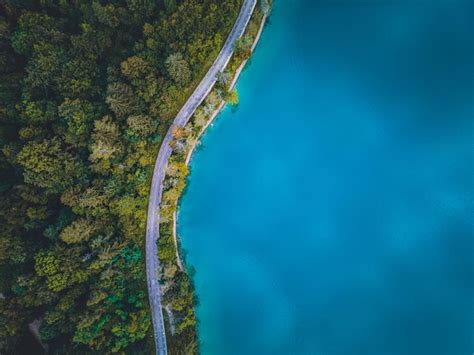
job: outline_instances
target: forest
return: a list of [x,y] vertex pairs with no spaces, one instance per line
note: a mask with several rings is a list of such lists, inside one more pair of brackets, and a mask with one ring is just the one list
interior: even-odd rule
[[[154,347],[146,284],[144,253],[146,215],[151,174],[160,143],[175,115],[216,57],[239,12],[241,0],[124,0],[106,1],[52,0],[0,0],[0,353],[14,353],[28,330],[28,324],[37,321],[40,338],[53,354],[90,353],[148,353]],[[175,331],[170,343],[171,353],[196,353],[196,322],[193,309],[194,298],[188,276],[181,270],[170,268],[166,275],[178,281],[169,284],[182,299],[173,299]],[[161,257],[165,259],[171,249],[160,246]]]

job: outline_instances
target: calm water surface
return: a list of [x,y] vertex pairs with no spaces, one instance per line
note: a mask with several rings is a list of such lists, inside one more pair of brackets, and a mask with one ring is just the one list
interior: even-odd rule
[[474,88],[474,0],[276,0],[273,14],[250,66],[239,79],[240,104],[236,110],[227,109],[207,133],[192,162],[190,180],[179,214],[179,230],[189,263],[197,269],[195,280],[200,303],[198,313],[203,355],[261,354],[392,355],[409,354],[468,355],[474,353],[474,266],[473,262],[474,132],[473,124]]

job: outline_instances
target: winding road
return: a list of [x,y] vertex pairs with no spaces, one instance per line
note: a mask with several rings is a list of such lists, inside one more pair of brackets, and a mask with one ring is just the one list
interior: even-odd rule
[[169,145],[172,140],[172,130],[176,127],[183,127],[188,121],[196,109],[210,92],[217,79],[217,74],[225,69],[234,51],[234,44],[243,34],[258,0],[244,0],[240,13],[227,39],[218,56],[207,73],[193,93],[176,116],[163,141],[157,157],[154,169],[150,194],[147,219],[146,240],[146,266],[148,290],[156,345],[156,355],[167,355],[167,349],[163,315],[161,301],[161,291],[158,274],[160,264],[157,251],[157,241],[159,237],[159,206],[161,201],[164,177],[169,158],[172,152]]

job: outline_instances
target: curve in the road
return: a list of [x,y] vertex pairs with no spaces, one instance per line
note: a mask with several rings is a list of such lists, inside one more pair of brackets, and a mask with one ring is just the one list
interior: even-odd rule
[[159,206],[161,201],[163,182],[168,161],[172,151],[169,145],[172,139],[172,130],[176,127],[184,127],[196,109],[207,96],[216,82],[218,73],[223,71],[228,63],[234,51],[234,44],[243,34],[258,0],[244,0],[240,13],[227,39],[218,56],[205,76],[188,100],[176,116],[163,141],[157,157],[154,169],[150,194],[147,219],[146,240],[146,267],[149,298],[156,345],[156,355],[167,355],[167,349],[163,315],[161,301],[161,291],[158,274],[159,262],[157,250],[157,242],[159,235]]

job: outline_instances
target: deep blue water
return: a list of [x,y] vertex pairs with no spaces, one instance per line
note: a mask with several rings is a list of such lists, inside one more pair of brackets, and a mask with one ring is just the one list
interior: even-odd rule
[[192,159],[190,181],[180,207],[179,230],[189,263],[197,269],[195,279],[200,305],[197,310],[202,354],[207,355],[257,354],[392,355],[407,354],[468,355],[474,353],[474,202],[474,31],[474,1],[368,0],[275,0],[274,13],[251,63],[239,80],[240,104],[236,110],[227,109],[203,137],[203,144]]

